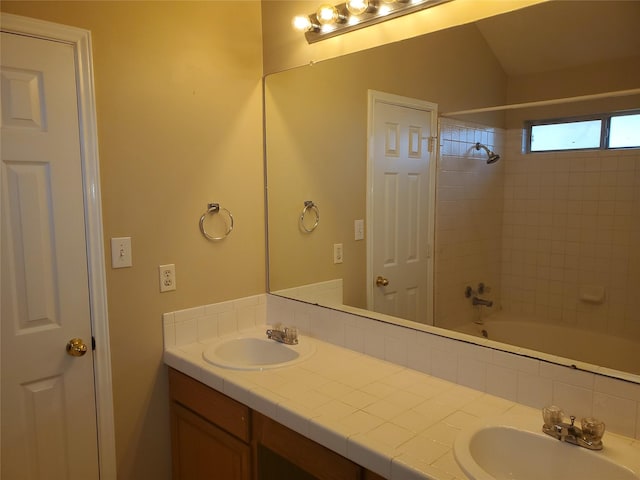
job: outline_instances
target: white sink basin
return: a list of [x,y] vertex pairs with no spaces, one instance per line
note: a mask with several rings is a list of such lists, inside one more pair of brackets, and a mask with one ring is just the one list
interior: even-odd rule
[[310,357],[315,351],[315,345],[312,339],[300,336],[298,345],[286,345],[267,338],[266,327],[220,338],[210,345],[203,353],[203,358],[208,362],[214,365],[226,368],[242,370],[260,370],[276,368],[293,365]]
[[612,457],[618,460],[626,458],[634,459],[637,454],[630,446],[617,444],[607,452],[607,435],[603,440],[605,446],[603,451],[593,451],[573,445],[563,443],[540,432],[525,430],[506,425],[485,423],[463,431],[458,436],[454,444],[454,455],[461,468],[470,479],[479,480],[555,480],[590,479],[640,480],[640,476],[632,470],[618,461],[613,461]]

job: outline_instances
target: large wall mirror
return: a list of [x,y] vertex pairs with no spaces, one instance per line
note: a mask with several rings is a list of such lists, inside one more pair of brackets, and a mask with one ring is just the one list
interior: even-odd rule
[[[640,148],[525,153],[523,134],[524,122],[640,110],[640,1],[573,1],[547,2],[480,21],[267,76],[265,86],[269,264],[269,291],[275,294],[427,330],[469,335],[466,339],[481,343],[487,338],[547,359],[559,356],[572,365],[640,382],[640,310],[636,301],[640,287]],[[410,130],[422,120],[407,119],[409,143],[425,155],[427,181],[417,186],[372,181],[377,139],[399,143],[402,130],[375,130],[376,114],[386,126],[403,123],[374,113],[377,98],[406,110],[435,110],[436,117],[425,116],[426,126]],[[382,276],[372,260],[372,249],[382,244],[390,261],[406,261],[407,253],[425,259],[423,291],[416,291],[428,312],[406,307],[411,301],[399,294],[399,279]],[[372,205],[377,197],[395,199],[383,213],[392,220],[376,230],[372,229]],[[410,224],[407,236],[399,236],[394,228],[417,213],[430,218]],[[405,307],[395,311],[376,307],[375,294]],[[497,162],[487,162],[489,153],[476,142],[501,155]]]

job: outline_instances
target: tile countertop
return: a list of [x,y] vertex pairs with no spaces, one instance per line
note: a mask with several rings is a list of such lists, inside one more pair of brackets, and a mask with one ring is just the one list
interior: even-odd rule
[[[404,367],[314,339],[317,349],[313,356],[295,365],[262,371],[231,370],[211,365],[201,356],[207,345],[219,338],[165,349],[164,357],[166,364],[227,395],[364,467],[389,479],[410,480],[414,479],[463,480],[467,478],[454,459],[453,444],[459,430],[489,417],[504,416],[532,425],[541,424],[541,414],[538,410],[462,386]],[[640,441],[607,432],[604,438],[605,445],[626,445],[637,450],[636,458],[640,459]],[[265,325],[255,328],[261,331],[267,329]]]

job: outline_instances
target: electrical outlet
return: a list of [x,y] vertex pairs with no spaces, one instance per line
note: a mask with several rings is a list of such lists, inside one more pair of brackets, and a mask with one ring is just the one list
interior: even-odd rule
[[169,264],[165,265],[159,265],[159,272],[160,292],[164,292],[176,290],[176,285],[175,264]]
[[334,264],[344,263],[343,262],[343,244],[339,243],[340,244],[334,244],[333,247],[333,260]]

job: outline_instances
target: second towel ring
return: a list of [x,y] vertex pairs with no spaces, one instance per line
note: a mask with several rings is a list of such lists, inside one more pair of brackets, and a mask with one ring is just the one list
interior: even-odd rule
[[[200,230],[204,237],[210,240],[215,241],[222,240],[228,236],[232,231],[234,226],[234,222],[233,217],[229,210],[225,208],[221,208],[218,203],[208,203],[207,206],[207,211],[200,217],[199,226]],[[208,234],[204,226],[204,222],[207,216],[220,213],[221,212],[225,212],[229,219],[225,233],[221,236],[216,237]]]
[[[309,200],[304,202],[304,207],[301,213],[299,222],[301,229],[308,233],[311,233],[318,226],[319,222],[319,210],[317,206],[313,201]],[[314,224],[310,227],[306,226],[304,221],[306,215],[309,211],[313,211],[315,216],[315,220]]]

